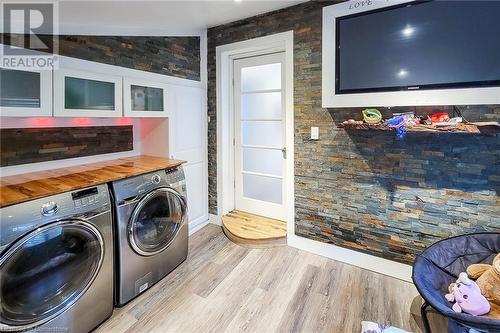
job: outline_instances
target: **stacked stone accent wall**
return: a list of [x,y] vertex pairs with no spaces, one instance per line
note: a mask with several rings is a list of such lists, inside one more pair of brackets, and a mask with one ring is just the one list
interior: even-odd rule
[[[325,109],[321,107],[321,31],[322,7],[333,2],[308,2],[303,4],[217,27],[208,30],[208,113],[211,119],[208,136],[209,182],[209,204],[211,213],[217,214],[216,105],[216,85],[215,50],[216,46],[290,30],[294,30],[295,208],[295,223],[297,235],[405,263],[411,263],[416,255],[435,241],[454,235],[480,231],[500,231],[500,135],[433,133],[409,133],[403,141],[398,141],[392,132],[360,131],[347,131],[337,128],[337,124],[349,118],[361,119],[361,108]],[[500,120],[500,105],[483,105],[479,106],[459,106],[467,120]],[[412,111],[418,114],[428,114],[443,110],[452,113],[452,107],[438,107],[380,108],[386,118],[394,112]],[[309,138],[311,126],[320,126],[320,140],[312,142]]]
[[95,155],[133,150],[133,131],[132,126],[126,126],[109,126],[75,127],[37,128],[18,128],[2,129],[0,133],[1,163],[1,167],[24,164]]
[[[200,77],[200,38],[195,36],[191,37],[133,36],[98,36],[60,35],[59,40],[59,54],[66,56],[118,66],[199,81]],[[2,33],[2,43],[11,44],[10,35]],[[53,37],[49,35],[39,36],[42,40]],[[26,41],[24,45],[30,45]]]

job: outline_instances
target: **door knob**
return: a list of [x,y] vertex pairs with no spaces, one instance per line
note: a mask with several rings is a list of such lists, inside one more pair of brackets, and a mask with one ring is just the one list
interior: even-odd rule
[[287,152],[286,147],[284,147],[281,149],[282,155],[283,153],[283,158],[286,159],[286,150]]

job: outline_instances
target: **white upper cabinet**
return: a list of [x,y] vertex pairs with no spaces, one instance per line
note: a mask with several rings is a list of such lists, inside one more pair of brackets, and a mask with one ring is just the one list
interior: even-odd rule
[[14,69],[2,68],[0,65],[0,116],[23,117],[37,117],[52,116],[52,70],[36,70]]
[[110,74],[103,71],[99,71],[98,65],[89,65],[89,62],[83,61],[74,61],[70,64],[61,63],[59,69],[54,70],[54,116],[81,117],[119,117],[123,115],[122,106],[122,76]]
[[14,69],[0,67],[0,115],[12,117],[16,116],[23,117],[124,117],[170,117],[172,111],[175,94],[170,91],[176,86],[199,87],[200,83],[195,81],[127,68],[63,56],[58,56],[57,66],[50,70]]
[[162,83],[146,80],[128,77],[124,77],[123,82],[123,100],[124,116],[131,117],[168,117],[167,102],[167,85]]

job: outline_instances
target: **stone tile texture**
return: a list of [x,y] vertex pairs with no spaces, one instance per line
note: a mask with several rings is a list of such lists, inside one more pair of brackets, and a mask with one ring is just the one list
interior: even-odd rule
[[133,150],[133,130],[131,125],[124,126],[102,126],[80,127],[34,128],[18,128],[2,129],[0,133],[1,167],[8,166],[80,157]]
[[[59,55],[71,57],[150,72],[182,78],[200,81],[200,38],[196,36],[184,36],[180,37],[160,36],[95,36],[73,35],[60,35],[59,40]],[[10,44],[11,39],[9,34],[1,34],[3,44]],[[51,34],[39,36],[42,40],[52,38]],[[26,41],[24,45],[30,45]]]
[[[334,3],[329,1],[314,1],[208,29],[208,114],[211,120],[208,127],[209,196],[210,213],[217,214],[216,108],[216,46],[290,30],[294,31],[294,61],[295,223],[297,235],[405,263],[411,263],[417,254],[436,241],[453,235],[483,231],[500,231],[500,136],[440,133],[411,133],[401,142],[390,132],[362,131],[347,131],[337,128],[337,124],[349,118],[361,119],[361,108],[325,109],[321,107],[321,33],[322,7]],[[500,121],[500,105],[459,106],[466,120]],[[417,107],[379,108],[387,118],[394,112],[412,111],[418,114],[428,114],[443,110],[452,113],[452,106]],[[309,141],[310,126],[320,126],[320,141]]]

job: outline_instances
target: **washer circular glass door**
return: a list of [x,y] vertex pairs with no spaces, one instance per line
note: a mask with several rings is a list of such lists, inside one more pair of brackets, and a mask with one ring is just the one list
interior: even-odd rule
[[102,263],[104,252],[104,244],[102,236],[93,225],[83,220],[64,220],[48,224],[34,230],[10,246],[0,257],[0,290],[1,294],[0,311],[0,331],[7,331],[25,330],[41,325],[62,313],[82,296],[95,279]]
[[129,223],[128,230],[129,240],[132,247],[138,254],[145,256],[150,256],[159,253],[168,247],[178,233],[185,219],[187,210],[184,198],[171,188],[159,188],[152,191],[142,198],[133,212]]

